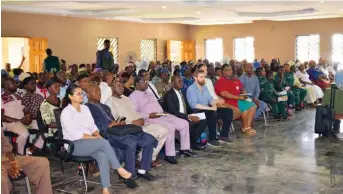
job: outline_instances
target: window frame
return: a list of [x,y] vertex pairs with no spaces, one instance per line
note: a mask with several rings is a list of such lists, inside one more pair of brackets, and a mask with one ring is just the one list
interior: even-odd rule
[[[307,37],[315,35],[318,35],[319,39],[318,44],[318,59],[314,61],[318,62],[321,55],[320,48],[320,39],[321,41],[320,34],[318,33],[314,33],[312,34],[300,34],[295,36],[295,60],[301,60],[299,61],[304,62],[304,61],[300,61],[302,60],[298,59],[297,52],[298,51],[297,46],[297,38],[303,36],[307,36]],[[306,61],[313,60],[315,59],[308,59],[310,60],[304,60]]]
[[[221,63],[223,61],[224,57],[224,39],[221,37],[215,37],[211,38],[208,38],[204,39],[204,55],[205,59],[209,60],[209,62],[214,62],[212,63],[219,62]],[[212,61],[208,58],[207,53],[207,41],[210,40],[217,40],[215,39],[220,39],[221,41],[222,46],[221,51],[222,51],[221,54],[222,58],[218,60]]]
[[142,53],[142,48],[141,50],[142,46],[142,41],[145,40],[153,41],[154,43],[154,54],[153,59],[149,59],[148,58],[149,62],[154,61],[156,62],[157,60],[157,39],[155,38],[141,38],[140,41],[140,59],[141,59],[143,58]]
[[244,39],[244,40],[251,37],[253,40],[253,56],[251,61],[249,61],[245,55],[244,59],[243,59],[239,61],[247,60],[247,62],[252,62],[250,63],[254,62],[255,57],[256,59],[255,54],[255,40],[254,36],[245,36],[243,37],[237,37],[233,38],[233,59],[237,60],[236,57],[236,52],[235,54],[236,49],[234,48],[236,48],[235,41],[237,39]]

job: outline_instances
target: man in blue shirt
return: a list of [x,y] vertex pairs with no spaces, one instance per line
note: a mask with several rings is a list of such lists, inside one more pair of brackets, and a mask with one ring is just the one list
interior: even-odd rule
[[117,67],[117,66],[114,62],[114,58],[112,52],[108,49],[110,49],[110,40],[107,40],[107,38],[104,42],[104,48],[103,50],[99,50],[96,54],[96,68],[102,68],[100,69],[106,70],[110,72],[114,72]]
[[253,69],[253,65],[250,63],[249,62],[246,66],[246,70],[247,72],[240,77],[240,81],[244,87],[244,88],[247,92],[251,94],[250,97],[257,106],[258,107],[255,114],[254,119],[255,119],[262,115],[263,112],[266,111],[267,107],[267,104],[264,102],[259,100],[260,90],[259,81],[257,77],[254,73]]
[[217,104],[223,104],[222,99],[214,100],[210,93],[205,85],[205,72],[202,70],[197,70],[194,74],[194,78],[195,82],[190,86],[188,87],[187,92],[187,99],[191,108],[195,109],[199,112],[204,112],[207,120],[209,133],[209,139],[208,144],[215,147],[220,147],[220,145],[216,138],[217,112],[223,120],[223,128],[220,135],[219,140],[226,143],[232,143],[229,137],[229,128],[230,128],[233,116],[233,111],[228,108],[217,108]]

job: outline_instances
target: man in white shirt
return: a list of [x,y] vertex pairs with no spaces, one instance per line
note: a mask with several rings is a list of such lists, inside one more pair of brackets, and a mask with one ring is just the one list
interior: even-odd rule
[[122,83],[118,81],[115,81],[112,87],[112,96],[108,98],[105,102],[106,105],[110,107],[112,115],[116,118],[119,117],[126,117],[126,123],[135,125],[142,126],[144,132],[148,133],[153,136],[158,140],[158,146],[154,149],[152,159],[153,163],[151,164],[154,166],[160,166],[160,163],[156,159],[167,138],[168,133],[168,129],[162,125],[147,123],[144,120],[136,111],[133,104],[129,98],[123,95],[124,87]]
[[101,103],[105,103],[106,100],[111,96],[112,96],[112,90],[110,86],[113,80],[113,75],[110,73],[106,71],[103,71],[102,74],[102,81],[99,85],[101,93],[101,97],[100,101]]

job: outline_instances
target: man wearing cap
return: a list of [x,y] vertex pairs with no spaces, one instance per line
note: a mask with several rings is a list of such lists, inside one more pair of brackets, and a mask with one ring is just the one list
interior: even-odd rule
[[113,55],[111,51],[109,50],[110,46],[110,40],[107,40],[107,38],[104,42],[104,49],[99,51],[97,51],[96,56],[96,68],[100,68],[104,70],[108,70],[109,72],[113,72],[115,69],[115,67]]
[[167,68],[163,68],[160,72],[159,75],[160,81],[158,81],[155,85],[159,96],[162,97],[163,97],[165,93],[171,89],[171,85],[169,81],[169,72]]

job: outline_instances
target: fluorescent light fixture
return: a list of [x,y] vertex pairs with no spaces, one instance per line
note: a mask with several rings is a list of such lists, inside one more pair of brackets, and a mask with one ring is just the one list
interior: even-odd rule
[[202,12],[198,11],[195,13],[199,14]]
[[64,16],[67,14],[62,14]]
[[162,6],[163,9],[166,9],[168,7],[166,6]]

